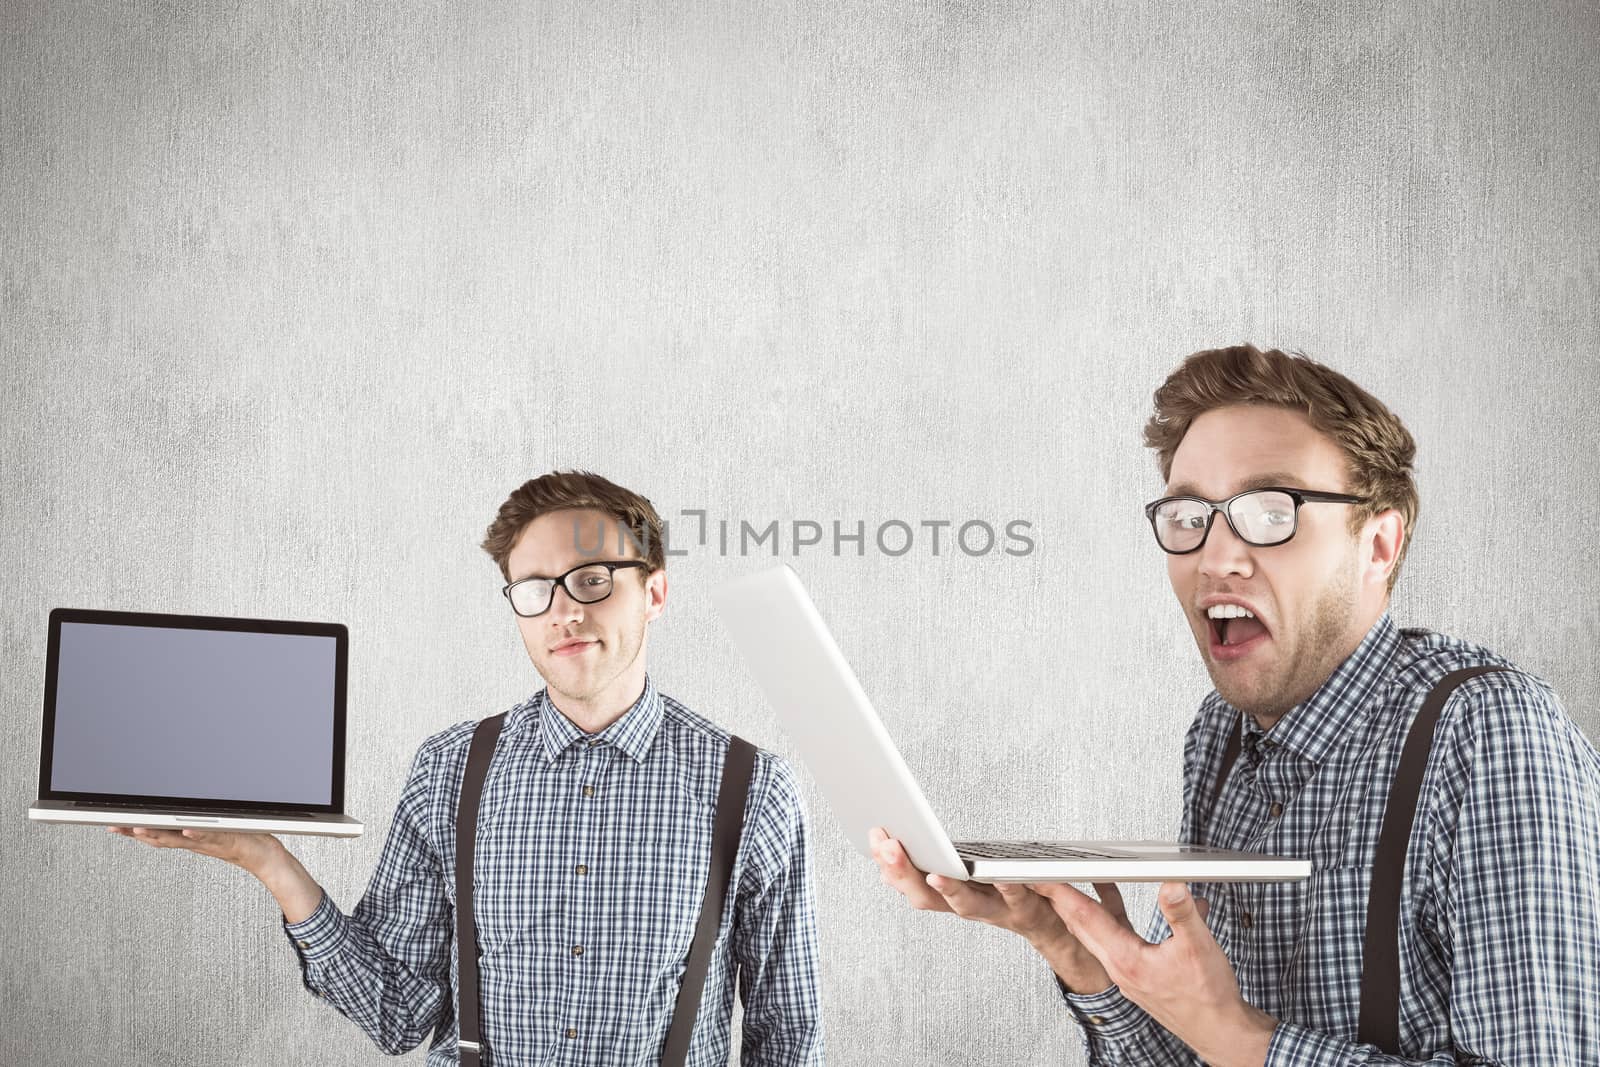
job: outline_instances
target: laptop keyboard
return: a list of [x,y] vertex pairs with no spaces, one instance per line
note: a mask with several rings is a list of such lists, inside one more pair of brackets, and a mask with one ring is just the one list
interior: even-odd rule
[[1126,858],[1126,854],[1071,847],[1057,843],[1026,841],[995,841],[991,842],[955,842],[954,846],[959,854],[976,858],[995,859],[1113,859]]

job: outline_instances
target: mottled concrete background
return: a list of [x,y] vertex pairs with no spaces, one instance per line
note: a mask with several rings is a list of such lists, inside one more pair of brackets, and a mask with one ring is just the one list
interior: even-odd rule
[[[1138,436],[1154,388],[1189,350],[1245,340],[1306,350],[1379,394],[1418,436],[1422,520],[1392,607],[1398,620],[1483,641],[1550,680],[1591,737],[1600,736],[1595,402],[1600,398],[1599,16],[1591,3],[1523,5],[1163,3],[1007,4],[7,3],[0,46],[3,682],[0,1063],[24,1065],[376,1064],[390,1061],[301,987],[270,896],[238,869],[81,829],[30,826],[48,609],[60,605],[345,621],[352,633],[349,807],[372,828],[356,842],[290,842],[340,904],[353,907],[375,862],[409,758],[426,733],[503,710],[538,686],[478,539],[507,490],[552,466],[587,465],[647,493],[670,519],[703,508],[712,535],[671,562],[671,606],[652,632],[653,673],[666,691],[768,747],[790,750],[709,609],[707,587],[760,561],[737,552],[737,523],[865,521],[869,545],[792,555],[937,807],[960,833],[1168,835],[1177,829],[1181,735],[1209,685],[1139,508],[1161,485]],[[1080,1041],[1039,960],[1003,933],[909,911],[847,845],[806,777],[816,843],[831,1064],[1082,1064]],[[972,556],[921,540],[897,558],[871,545],[871,530],[892,521],[1032,522],[1035,552]]]

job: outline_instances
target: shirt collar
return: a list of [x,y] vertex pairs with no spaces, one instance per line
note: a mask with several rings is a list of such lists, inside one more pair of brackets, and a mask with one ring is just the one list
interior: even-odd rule
[[1359,719],[1370,711],[1368,697],[1388,675],[1390,666],[1401,645],[1401,635],[1386,609],[1354,650],[1309,698],[1292,708],[1268,731],[1262,731],[1252,716],[1243,714],[1243,743],[1249,748],[1264,740],[1289,750],[1319,765],[1337,744],[1345,740]]
[[550,701],[547,689],[541,691],[525,705],[525,713],[507,725],[517,729],[525,723],[535,730],[547,762],[552,762],[574,743],[610,744],[641,763],[657,735],[663,716],[662,698],[647,673],[643,691],[634,704],[615,721],[599,733],[587,734],[570,720]]

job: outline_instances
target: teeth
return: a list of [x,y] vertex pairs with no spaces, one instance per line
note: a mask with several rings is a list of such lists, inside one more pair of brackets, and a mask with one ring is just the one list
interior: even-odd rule
[[1218,604],[1207,609],[1207,616],[1213,619],[1247,617],[1255,618],[1253,613],[1239,605],[1229,604]]

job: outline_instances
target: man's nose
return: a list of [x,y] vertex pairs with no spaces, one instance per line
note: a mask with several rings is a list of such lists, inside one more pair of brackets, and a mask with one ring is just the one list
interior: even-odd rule
[[1248,574],[1252,568],[1251,546],[1237,535],[1228,521],[1225,512],[1219,511],[1214,513],[1211,527],[1199,552],[1199,566],[1202,574],[1217,575],[1229,573]]
[[564,626],[568,623],[581,621],[583,617],[583,609],[585,605],[571,597],[564,585],[557,585],[553,592],[551,606],[548,612],[552,625]]

